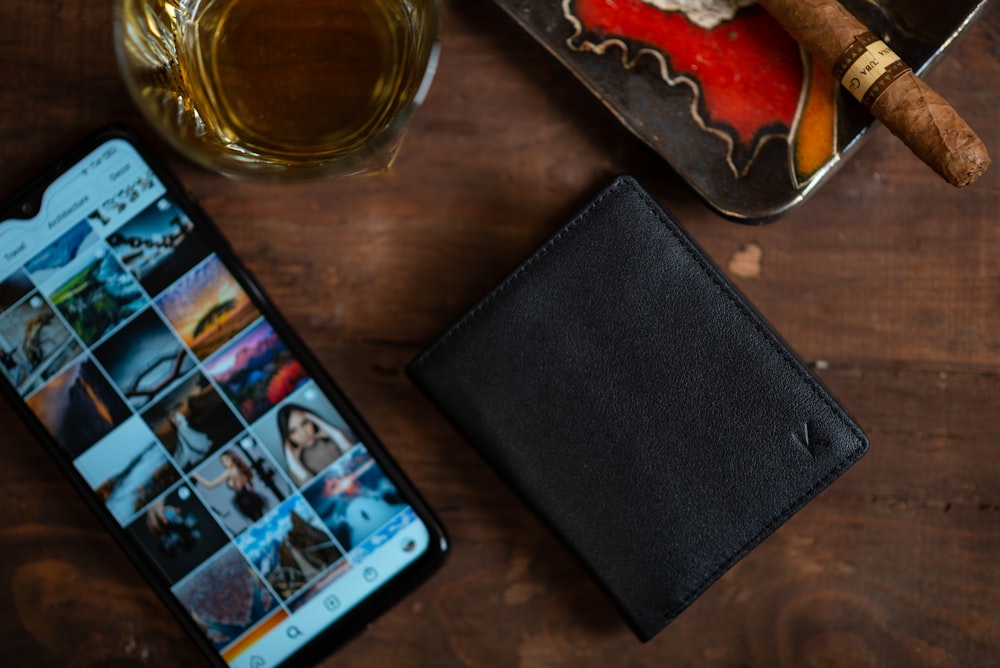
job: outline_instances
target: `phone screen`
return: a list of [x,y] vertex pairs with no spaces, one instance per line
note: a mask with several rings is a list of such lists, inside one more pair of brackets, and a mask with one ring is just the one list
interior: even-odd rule
[[257,668],[279,665],[414,563],[442,549],[436,529],[414,505],[414,497],[384,459],[312,362],[276,328],[278,316],[265,317],[268,307],[203,228],[128,140],[112,137],[48,184],[35,217],[0,220],[0,371],[57,451],[124,533],[120,537],[151,567],[154,576],[225,664]]

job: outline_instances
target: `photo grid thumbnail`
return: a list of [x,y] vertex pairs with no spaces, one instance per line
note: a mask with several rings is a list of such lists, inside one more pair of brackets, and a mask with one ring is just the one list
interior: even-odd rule
[[217,650],[226,648],[278,607],[278,601],[239,551],[230,543],[194,574],[172,590]]
[[219,451],[217,455],[206,459],[190,476],[197,491],[231,535],[236,535],[261,518],[291,494],[291,488],[288,482],[275,468],[270,457],[250,435],[244,434],[236,439],[235,443]]
[[261,573],[281,599],[288,599],[345,555],[327,533],[313,510],[300,496],[296,495],[283,502],[266,520],[251,527],[236,538],[235,542],[256,570]]
[[15,302],[0,315],[0,365],[4,374],[22,396],[30,393],[54,375],[70,361],[82,353],[82,348],[62,321],[43,298],[36,292],[29,292],[19,303]]
[[82,256],[84,251],[98,243],[99,239],[86,219],[76,224],[40,251],[25,264],[25,268],[31,275],[36,284],[41,285]]
[[93,345],[125,320],[140,310],[146,303],[145,295],[135,281],[121,266],[115,256],[101,244],[82,265],[61,285],[47,296],[85,345]]
[[33,290],[34,285],[26,272],[21,268],[0,282],[0,314],[13,306]]
[[212,384],[200,371],[195,371],[171,389],[141,414],[149,426],[180,467],[187,472],[234,437],[242,429],[242,425]]
[[313,382],[309,380],[251,426],[272,456],[296,485],[303,486],[353,448],[358,442],[357,437],[344,421],[340,414]]
[[195,233],[193,223],[172,201],[165,197],[149,206],[106,238],[107,242],[124,265],[138,280],[150,295],[159,293],[209,254],[209,250],[201,237]]
[[346,552],[352,549],[406,508],[395,487],[363,446],[358,446],[322,473],[303,491],[303,495],[315,510],[323,523],[331,532]]
[[261,319],[258,323],[242,333],[205,364],[206,371],[225,393],[247,422],[253,421],[305,382],[307,378],[305,370],[266,320]]
[[88,357],[84,356],[68,366],[27,400],[27,404],[70,458],[75,459],[99,440],[111,432],[131,415],[131,411],[93,361]]
[[180,479],[180,474],[153,434],[141,419],[134,417],[125,422],[112,434],[101,440],[75,460],[74,465],[119,523],[124,525],[165,490]]
[[259,312],[243,289],[217,256],[211,255],[155,298],[156,305],[183,341],[200,360],[204,360],[260,317]]
[[142,514],[127,528],[149,554],[167,579],[172,583],[176,582],[229,543],[229,539],[212,517],[207,509],[187,484],[183,482],[148,505]]
[[106,340],[94,351],[94,355],[111,379],[118,387],[128,403],[138,409],[149,403],[173,383],[194,368],[195,361],[188,351],[152,308],[147,308],[134,318],[125,326]]

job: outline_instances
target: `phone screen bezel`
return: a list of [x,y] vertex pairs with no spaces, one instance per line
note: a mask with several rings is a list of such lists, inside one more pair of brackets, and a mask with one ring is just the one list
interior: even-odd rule
[[[446,530],[407,476],[333,379],[280,312],[253,275],[239,259],[218,227],[165,164],[132,129],[121,126],[113,126],[100,131],[78,145],[0,206],[0,221],[23,217],[21,206],[26,202],[38,203],[46,189],[60,176],[107,142],[115,139],[127,142],[150,168],[165,188],[165,195],[189,217],[211,251],[217,255],[324,395],[342,416],[431,535],[425,552],[372,592],[353,608],[303,645],[277,665],[290,668],[312,665],[361,632],[377,618],[428,578],[442,565],[450,549]],[[162,574],[132,536],[114,518],[17,391],[6,378],[0,378],[0,392],[36,437],[107,531],[111,534],[148,583],[214,666],[228,666],[170,589]]]

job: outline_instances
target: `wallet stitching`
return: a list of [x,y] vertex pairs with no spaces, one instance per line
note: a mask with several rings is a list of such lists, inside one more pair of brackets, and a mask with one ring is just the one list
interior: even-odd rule
[[689,257],[697,262],[703,271],[722,292],[730,302],[779,355],[786,363],[812,390],[816,398],[826,405],[839,421],[863,443],[865,438],[863,432],[851,421],[846,419],[841,409],[832,400],[811,375],[803,370],[798,362],[784,347],[777,344],[774,334],[760,324],[759,318],[734,296],[732,288],[722,280],[705,259],[694,251],[692,242],[681,235],[672,227],[671,222],[649,195],[629,182],[632,190],[646,202],[648,213],[652,214],[684,248]]
[[779,526],[786,521],[821,490],[845,471],[862,456],[864,450],[857,448],[844,458],[820,480],[798,497],[781,512],[776,515],[745,543],[717,566],[709,575],[704,578],[676,605],[668,609],[663,615],[660,623],[665,624],[678,615],[723,574]]
[[791,502],[739,548],[723,560],[684,597],[679,604],[670,608],[663,615],[662,621],[668,621],[677,615],[693,601],[724,572],[781,524],[794,514],[801,505],[841,474],[863,454],[864,434],[852,421],[845,419],[842,411],[812,377],[804,371],[794,358],[781,346],[777,344],[772,333],[763,327],[756,316],[738,299],[733,295],[732,288],[722,281],[706,260],[693,251],[692,243],[674,230],[667,217],[645,192],[626,180],[625,184],[647,204],[647,212],[653,215],[666,229],[677,242],[681,244],[690,258],[696,261],[703,271],[762,337],[767,340],[770,346],[807,385],[813,393],[858,440],[858,445],[821,479]]
[[662,612],[662,625],[675,617],[736,562],[798,510],[802,504],[850,467],[864,452],[865,436],[858,426],[850,420],[819,385],[783,347],[777,344],[773,333],[762,327],[756,315],[734,296],[732,287],[725,283],[707,261],[694,250],[694,244],[673,228],[672,222],[650,196],[630,178],[621,178],[596,198],[557,234],[550,239],[447,332],[411,366],[417,368],[423,365],[452,338],[458,334],[489,305],[498,298],[537,261],[545,256],[582,222],[586,220],[594,208],[625,185],[646,203],[647,212],[655,217],[731,303],[796,374],[803,380],[813,393],[858,440],[858,445],[821,479],[774,516],[738,549],[725,558],[675,605]]
[[706,260],[693,250],[692,243],[675,231],[670,221],[655,202],[631,179],[623,178],[607,189],[587,206],[579,215],[539,249],[497,287],[479,304],[468,313],[429,350],[414,363],[414,367],[420,367],[452,338],[463,330],[483,310],[504,293],[509,286],[521,277],[534,263],[548,254],[550,250],[589,216],[593,209],[623,186],[627,186],[647,204],[647,212],[654,216],[683,248],[688,256],[696,262],[704,273],[762,336],[787,364],[810,387],[817,399],[829,408],[844,426],[863,442],[864,436],[860,429],[844,416],[841,410],[832,401],[809,374],[804,372],[796,361],[783,347],[776,344],[773,334],[762,327],[757,317],[735,298],[730,287],[722,281]]

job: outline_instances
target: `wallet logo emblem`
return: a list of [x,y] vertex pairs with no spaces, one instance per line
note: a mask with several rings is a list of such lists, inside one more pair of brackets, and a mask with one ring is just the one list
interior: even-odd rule
[[814,458],[818,456],[820,450],[828,445],[828,441],[821,435],[815,425],[812,421],[806,421],[796,430],[792,433],[792,437],[795,442],[804,449]]

